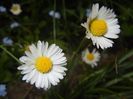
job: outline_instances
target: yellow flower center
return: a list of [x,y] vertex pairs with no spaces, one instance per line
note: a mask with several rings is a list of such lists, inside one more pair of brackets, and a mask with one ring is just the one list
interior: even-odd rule
[[93,20],[89,26],[91,33],[95,36],[103,36],[107,31],[107,25],[105,21],[104,20],[96,19],[94,20]]
[[88,53],[87,58],[88,60],[92,61],[94,59],[94,55],[92,53]]
[[20,7],[19,5],[13,5],[11,9],[14,11],[16,11],[21,8]]
[[50,71],[52,68],[52,60],[51,62],[50,58],[42,56],[43,57],[38,57],[36,60],[35,65],[37,70],[42,73],[46,73]]

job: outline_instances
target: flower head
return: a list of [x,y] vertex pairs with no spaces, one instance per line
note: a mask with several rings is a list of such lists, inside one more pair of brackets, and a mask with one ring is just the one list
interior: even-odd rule
[[82,53],[82,60],[86,63],[90,65],[92,66],[90,67],[94,68],[96,65],[97,67],[97,63],[100,59],[100,55],[99,52],[97,52],[94,48],[92,52],[91,52],[87,49],[85,49]]
[[4,37],[2,40],[3,44],[7,46],[12,46],[13,42],[13,40],[9,37]]
[[7,94],[6,89],[6,85],[2,84],[0,84],[0,96],[5,96]]
[[114,42],[110,39],[114,39],[118,38],[118,34],[120,33],[120,26],[118,24],[118,19],[117,19],[115,14],[112,9],[107,9],[107,7],[101,6],[103,7],[99,8],[99,4],[94,4],[92,8],[92,10],[88,18],[87,17],[87,22],[81,24],[86,30],[86,38],[91,39],[93,43],[93,45],[96,45],[98,49],[100,46],[103,49],[107,48],[112,47]]
[[61,17],[60,13],[53,10],[52,9],[49,13],[50,16],[56,18],[56,19],[60,19]]
[[25,51],[25,53],[26,55],[21,57],[20,60],[23,64],[17,68],[20,70],[22,70],[22,72],[20,73],[24,74],[22,80],[25,80],[31,84],[36,84],[34,85],[38,88],[44,88],[46,90],[52,86],[50,85],[57,85],[60,81],[60,79],[64,79],[62,78],[66,75],[65,72],[67,69],[63,66],[67,64],[66,62],[67,60],[62,51],[62,49],[57,46],[58,45],[53,44],[48,47],[48,42],[43,43],[45,42],[38,41],[37,43],[37,47],[35,44],[30,45],[29,47],[29,51]]
[[1,13],[6,12],[6,8],[4,6],[0,6],[0,11]]
[[11,30],[12,29],[20,26],[21,25],[17,22],[12,22],[10,25]]
[[18,15],[22,12],[21,7],[19,4],[12,4],[12,6],[10,10],[14,15]]

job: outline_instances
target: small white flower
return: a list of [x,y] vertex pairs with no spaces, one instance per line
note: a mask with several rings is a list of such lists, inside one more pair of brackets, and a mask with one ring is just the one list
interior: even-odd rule
[[37,44],[38,45],[33,44],[29,46],[29,51],[25,51],[25,53],[26,55],[21,57],[20,60],[23,64],[17,68],[20,70],[22,70],[21,74],[25,74],[24,75],[22,79],[23,80],[25,80],[31,84],[36,84],[34,85],[38,88],[44,88],[46,90],[52,86],[50,85],[57,85],[60,81],[60,79],[63,79],[66,74],[65,72],[67,69],[63,66],[67,64],[66,62],[67,60],[63,53],[61,48],[60,48],[55,44],[53,44],[48,47],[48,42],[43,43],[45,42],[38,41]]
[[61,17],[60,13],[53,10],[52,9],[49,13],[50,16],[56,18],[56,19],[60,19]]
[[10,25],[11,30],[12,29],[20,26],[21,25],[17,22],[12,22]]
[[13,44],[13,40],[9,37],[4,37],[2,40],[3,44],[7,46],[12,46]]
[[0,11],[1,13],[6,12],[6,8],[4,6],[0,6]]
[[89,17],[91,12],[91,9],[86,9],[86,16]]
[[12,4],[12,6],[10,10],[14,15],[18,15],[22,12],[21,7],[19,4]]
[[98,49],[100,46],[103,49],[107,48],[112,47],[114,42],[110,39],[114,39],[118,38],[118,34],[120,33],[120,27],[118,23],[118,19],[117,19],[115,14],[112,9],[107,9],[107,7],[101,6],[103,7],[99,8],[99,4],[95,4],[92,6],[92,10],[88,18],[87,17],[87,22],[81,24],[85,29],[86,27],[86,38],[91,39],[93,43],[93,45],[96,45]]
[[94,48],[92,52],[91,52],[87,49],[85,49],[82,53],[82,60],[86,63],[90,65],[92,66],[90,67],[94,68],[96,65],[97,67],[97,63],[100,59],[100,55],[99,52],[97,52]]

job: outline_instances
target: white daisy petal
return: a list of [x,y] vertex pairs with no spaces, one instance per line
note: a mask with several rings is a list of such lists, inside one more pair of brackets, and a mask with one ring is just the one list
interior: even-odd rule
[[66,62],[66,57],[62,57],[60,58],[55,59],[57,60],[53,60],[56,62],[63,62],[61,61]]
[[54,80],[57,84],[60,82],[59,78],[57,76],[56,77],[52,71],[51,74],[53,76]]
[[28,66],[26,65],[22,65],[18,67],[18,70],[25,70],[30,69],[34,69],[34,66],[32,65]]
[[95,37],[96,41],[97,48],[98,46],[102,48],[102,49],[112,47],[113,41],[104,37]]
[[36,87],[38,88],[42,87],[39,85],[41,85],[43,76],[42,75],[44,74],[39,73],[38,76],[37,80],[35,84]]
[[48,58],[55,47],[55,44],[51,44],[53,45],[49,46],[46,56],[48,56]]
[[23,76],[22,80],[26,80],[28,78],[28,74],[27,74]]
[[64,67],[59,65],[54,65],[54,68],[57,68],[63,71],[67,71],[67,68]]
[[27,83],[31,81],[30,80],[34,77],[34,74],[36,70],[35,69],[31,72],[30,72],[26,80]]
[[44,86],[47,90],[48,86],[48,82],[47,75],[46,77],[44,73],[42,77],[41,88],[44,88]]
[[82,26],[87,29],[87,24],[85,23],[81,23],[81,27]]
[[[109,29],[109,33],[115,34],[119,34],[120,33],[120,29],[111,29],[113,30]],[[106,34],[105,33],[105,35],[106,35]]]
[[48,48],[48,42],[46,42],[44,46],[43,56],[45,56],[47,52]]
[[25,50],[25,54],[28,55],[26,56],[32,59],[34,59],[34,56],[30,53],[32,52],[26,51]]
[[35,45],[33,44],[29,46],[29,48],[32,54],[36,53],[37,51],[37,49]]
[[105,36],[104,34],[105,37],[114,39],[118,38],[118,35],[113,34],[109,33],[108,32]]
[[51,57],[52,60],[54,61],[59,59],[64,58],[64,53],[62,53]]
[[33,84],[35,83],[38,77],[38,73],[39,72],[35,71],[33,78],[32,78],[30,83]]
[[41,50],[43,56],[43,54],[45,45],[44,47],[44,42],[43,40]]
[[64,78],[62,74],[54,71],[52,71],[54,75],[58,77],[59,79],[63,79]]
[[64,71],[68,70],[67,69],[63,67],[59,66],[54,66],[53,69],[55,72],[64,73]]
[[112,25],[113,26],[117,24],[118,24],[118,19],[114,19],[112,18],[107,20],[106,20],[108,25]]
[[92,19],[96,18],[96,17],[98,13],[99,8],[99,4],[98,3],[92,6],[91,20]]
[[62,57],[61,53],[62,55],[61,51],[62,53],[62,49],[58,49],[54,54],[54,55],[51,56],[51,58],[53,61],[58,59],[58,57],[59,59],[61,55]]
[[52,85],[57,85],[57,83],[54,79],[53,74],[52,76],[50,72],[48,75],[48,79]]
[[19,60],[24,63],[26,63],[28,61],[29,62],[33,62],[33,60],[26,56],[22,56],[22,58],[21,56]]
[[53,64],[55,65],[59,65],[66,62],[68,60],[64,60],[62,61],[54,61]]
[[23,70],[28,68],[26,65],[22,65],[17,68],[19,70]]
[[51,86],[51,84],[48,80],[48,88],[46,89],[47,88],[43,88],[46,90],[50,88]]
[[37,48],[34,44],[33,44],[29,46],[29,48],[33,56],[34,58],[35,56],[35,58],[39,56]]
[[63,57],[64,56],[62,52],[61,54],[59,54],[55,55],[55,53],[52,57],[51,55],[51,59],[52,61],[57,60]]
[[39,56],[42,56],[42,45],[41,41],[38,41],[37,46],[38,51],[37,51]]
[[57,53],[55,52],[59,52],[57,51],[61,49],[57,46],[55,46],[51,52],[49,52],[48,56],[50,57],[55,54]]
[[33,69],[28,68],[28,69],[21,71],[21,74],[25,74],[30,73]]

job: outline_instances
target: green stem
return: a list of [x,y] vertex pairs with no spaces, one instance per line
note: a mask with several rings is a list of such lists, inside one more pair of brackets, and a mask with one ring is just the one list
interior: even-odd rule
[[85,39],[85,36],[80,43],[78,47],[74,53],[72,54],[71,59],[72,61],[73,59],[80,49]]
[[10,52],[1,45],[0,44],[0,48],[10,56],[19,63],[22,64],[19,60],[18,58],[17,58]]
[[[56,40],[56,21],[54,16],[53,18],[53,33],[54,43]],[[54,12],[56,9],[56,0],[54,0]]]
[[65,22],[66,23],[67,22],[66,13],[65,0],[63,0],[63,14]]
[[26,98],[31,91],[32,91],[33,87],[32,85],[29,89],[28,91],[27,89],[27,91],[23,97],[23,99],[27,99]]

